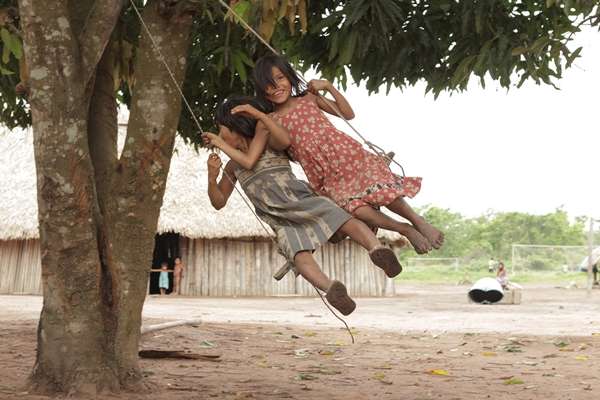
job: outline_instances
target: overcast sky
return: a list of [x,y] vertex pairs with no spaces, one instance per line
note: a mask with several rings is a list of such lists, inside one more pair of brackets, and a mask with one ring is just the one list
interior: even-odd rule
[[[435,102],[432,95],[424,96],[424,85],[370,96],[361,88],[349,87],[346,93],[357,114],[353,124],[373,142],[397,154],[396,159],[403,164],[407,174],[424,177],[422,191],[411,203],[418,206],[429,204],[457,211],[469,216],[477,216],[489,210],[527,212],[541,215],[562,206],[571,216],[591,214],[600,219],[600,32],[587,32],[580,35],[577,44],[585,46],[581,56],[558,84],[560,91],[533,83],[506,91],[492,81],[483,90],[477,82],[472,82],[467,92],[452,95],[442,94]],[[347,133],[349,128],[339,125]]]

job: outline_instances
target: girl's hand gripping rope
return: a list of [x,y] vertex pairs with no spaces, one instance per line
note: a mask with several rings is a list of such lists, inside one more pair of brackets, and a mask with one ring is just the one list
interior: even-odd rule
[[207,163],[208,171],[208,176],[209,180],[213,181],[217,179],[220,173],[220,170],[222,166],[222,162],[220,158],[217,154],[213,153],[209,155]]
[[220,137],[219,135],[209,132],[205,132],[201,135],[203,143],[207,146],[212,149],[214,147],[221,148],[223,141]]

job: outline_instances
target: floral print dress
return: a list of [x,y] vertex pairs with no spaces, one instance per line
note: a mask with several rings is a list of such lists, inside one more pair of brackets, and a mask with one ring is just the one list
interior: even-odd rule
[[382,158],[365,150],[361,144],[335,127],[316,103],[316,97],[309,95],[297,98],[293,108],[284,114],[276,112],[272,114],[273,118],[288,130],[291,137],[291,145],[288,151],[291,158],[302,166],[313,189],[319,194],[330,198],[341,207],[351,213],[363,206],[379,207],[388,205],[397,198],[403,196],[413,197],[419,192],[421,185],[421,178],[413,177],[400,177],[392,173]]

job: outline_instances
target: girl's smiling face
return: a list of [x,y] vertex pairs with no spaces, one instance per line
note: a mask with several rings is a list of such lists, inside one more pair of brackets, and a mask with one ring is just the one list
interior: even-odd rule
[[272,77],[274,82],[276,86],[270,85],[266,87],[267,100],[275,104],[282,104],[286,102],[291,95],[292,90],[292,86],[288,78],[284,75],[280,69],[274,66],[272,69]]

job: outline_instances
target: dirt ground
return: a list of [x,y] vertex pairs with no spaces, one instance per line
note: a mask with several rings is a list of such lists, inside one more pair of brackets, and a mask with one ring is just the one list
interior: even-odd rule
[[[205,355],[219,356],[216,361],[200,360],[142,360],[142,367],[147,380],[155,384],[152,393],[125,393],[118,396],[106,395],[103,399],[387,399],[597,399],[600,391],[600,290],[588,297],[584,291],[547,288],[525,288],[522,305],[488,306],[469,304],[465,301],[465,288],[445,286],[401,286],[399,298],[357,299],[359,307],[348,320],[356,339],[355,345],[339,322],[329,315],[317,299],[295,298],[246,299],[184,298],[148,298],[144,311],[144,324],[184,318],[200,317],[204,321],[196,326],[181,327],[149,334],[142,339],[142,349],[182,350]],[[0,296],[0,399],[47,399],[24,392],[24,385],[34,360],[36,319],[41,306],[41,298],[31,296]]]

